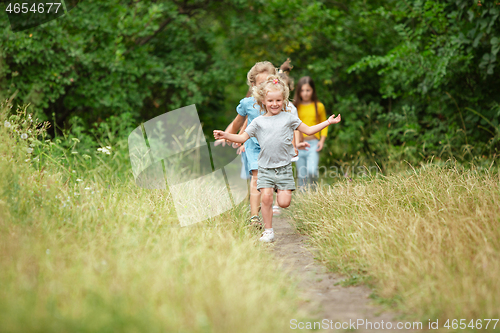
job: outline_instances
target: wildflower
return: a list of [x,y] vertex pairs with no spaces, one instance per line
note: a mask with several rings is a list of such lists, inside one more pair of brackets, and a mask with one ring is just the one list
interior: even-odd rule
[[28,147],[27,149],[27,153],[30,154],[33,152],[33,148]]
[[7,121],[6,122],[5,120],[4,125],[6,128],[10,128],[11,127],[11,123]]
[[91,188],[90,187],[86,187],[85,190],[91,190]]
[[84,180],[77,178],[79,179],[76,179],[77,182],[80,182]]
[[107,147],[103,147],[96,149],[101,152],[109,155],[111,154],[110,149],[111,151],[111,147],[109,146],[105,146]]
[[25,140],[26,138],[27,140],[28,136],[26,133],[22,133],[20,137],[21,137],[21,139]]

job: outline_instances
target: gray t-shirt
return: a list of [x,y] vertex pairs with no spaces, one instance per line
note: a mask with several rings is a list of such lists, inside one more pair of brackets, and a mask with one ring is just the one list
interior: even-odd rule
[[260,116],[254,119],[250,125],[245,130],[250,137],[256,137],[261,148],[261,151],[258,158],[258,163],[259,167],[268,168],[277,168],[291,163],[291,157],[295,155],[292,142],[293,138],[293,131],[303,122],[297,117],[288,112],[281,111],[278,115],[272,116]]

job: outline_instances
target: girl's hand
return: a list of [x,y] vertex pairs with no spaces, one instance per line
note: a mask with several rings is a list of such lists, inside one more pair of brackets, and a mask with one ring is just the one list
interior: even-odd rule
[[245,147],[246,146],[242,145],[237,149],[237,154],[240,155],[241,155],[241,153],[245,152]]
[[322,150],[323,148],[324,143],[323,141],[319,141],[317,145],[317,147],[316,151],[318,152]]
[[339,123],[341,120],[341,115],[339,114],[338,113],[337,117],[333,117],[335,116],[333,115],[328,118],[328,121],[330,125],[333,124]]
[[222,145],[224,147],[226,144],[226,140],[222,139],[218,139],[220,140],[216,140],[214,143],[214,146]]
[[311,146],[310,145],[309,143],[304,141],[305,142],[301,142],[297,144],[297,149],[304,150],[309,150],[307,149]]
[[[235,149],[243,145],[240,143],[233,142],[232,145],[233,148]],[[244,152],[244,149],[243,150]]]
[[297,157],[298,155],[298,151],[296,147],[294,147],[294,149],[295,155],[292,157]]
[[223,131],[219,130],[215,130],[213,131],[214,137],[216,140],[225,139],[225,134],[227,134]]

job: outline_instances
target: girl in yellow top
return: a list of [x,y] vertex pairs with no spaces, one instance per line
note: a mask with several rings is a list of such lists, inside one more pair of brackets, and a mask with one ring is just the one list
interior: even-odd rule
[[[295,91],[294,102],[298,112],[298,116],[303,123],[309,126],[313,126],[326,120],[326,113],[324,105],[317,98],[314,82],[308,75],[299,80]],[[317,179],[318,175],[319,153],[322,149],[326,138],[328,130],[326,126],[322,131],[313,135],[304,137],[304,140],[309,143],[310,147],[307,151],[303,149],[299,150],[299,158],[296,165],[298,171],[299,187],[314,183]]]

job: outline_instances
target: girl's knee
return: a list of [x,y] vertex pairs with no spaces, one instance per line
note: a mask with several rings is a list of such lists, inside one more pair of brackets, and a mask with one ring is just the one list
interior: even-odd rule
[[285,208],[289,207],[289,206],[291,202],[291,192],[288,193],[288,190],[287,192],[283,192],[278,194],[277,198],[277,202],[280,207]]
[[268,206],[268,205],[272,205],[273,201],[273,194],[271,193],[263,193],[261,196],[261,200],[262,204]]
[[278,200],[278,205],[282,208],[286,208],[290,206],[291,200],[285,201],[287,200],[281,200],[283,201]]

